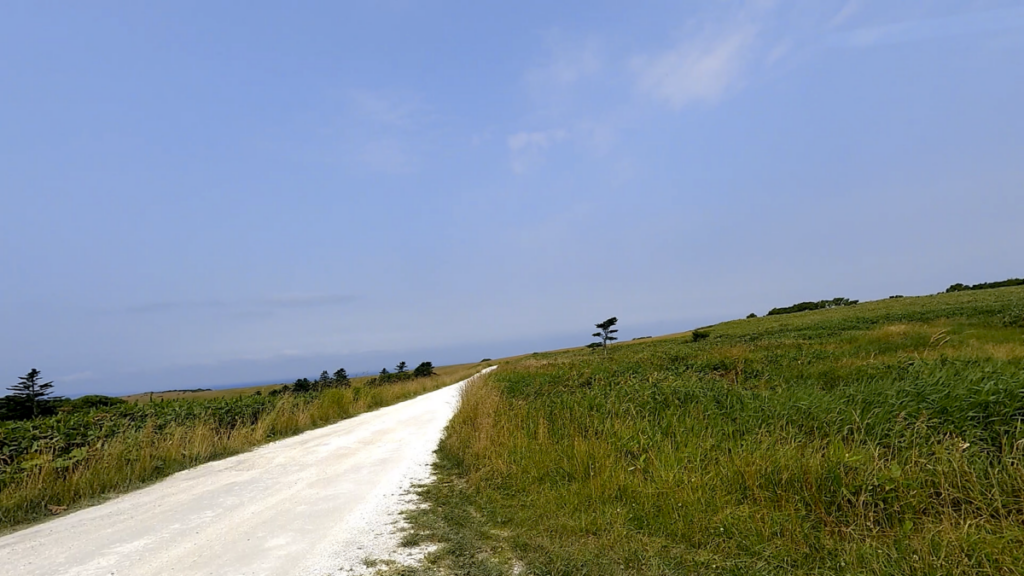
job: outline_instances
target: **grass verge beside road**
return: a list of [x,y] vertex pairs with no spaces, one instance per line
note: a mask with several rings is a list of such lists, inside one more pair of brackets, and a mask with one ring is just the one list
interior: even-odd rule
[[430,507],[412,513],[408,543],[440,542],[422,571],[455,574],[519,573],[530,574],[1020,574],[1024,566],[1024,287],[870,302],[851,307],[729,322],[709,328],[710,337],[697,342],[686,336],[612,346],[608,354],[581,350],[531,355],[506,364],[485,379],[469,387],[438,451],[437,481],[421,490]]
[[486,366],[477,364],[437,368],[436,376],[374,387],[357,384],[348,389],[331,389],[320,393],[243,399],[165,401],[154,408],[121,413],[114,409],[97,409],[87,414],[64,414],[41,420],[0,424],[0,531],[7,531],[58,512],[139,487],[187,468],[246,451],[253,447],[409,399],[470,377]]

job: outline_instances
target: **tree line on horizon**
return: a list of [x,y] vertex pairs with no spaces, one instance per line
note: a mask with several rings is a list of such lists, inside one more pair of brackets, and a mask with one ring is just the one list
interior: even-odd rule
[[433,363],[428,361],[420,363],[417,367],[410,371],[406,362],[401,360],[392,373],[385,367],[375,377],[368,379],[366,383],[368,386],[381,385],[420,378],[429,377],[435,375]]
[[1024,279],[1011,278],[1003,281],[982,283],[971,285],[966,285],[962,283],[957,283],[952,285],[946,289],[945,293],[949,293],[965,291],[991,289],[1024,285]]
[[[0,421],[17,421],[52,416],[58,413],[105,407],[126,403],[122,398],[96,394],[87,395],[74,399],[53,395],[53,381],[43,381],[40,370],[32,368],[26,375],[19,377],[17,383],[6,388],[8,394],[0,397]],[[351,380],[345,368],[340,368],[332,373],[324,370],[317,379],[301,378],[272,391],[268,395],[317,393],[330,389],[343,389],[351,387]],[[436,375],[432,362],[422,362],[413,370],[408,370],[406,362],[402,361],[396,367],[393,373],[384,368],[379,375],[366,381],[367,386],[377,386]]]
[[[835,298],[831,300],[823,300],[815,302],[803,302],[786,307],[774,308],[767,313],[768,316],[839,307],[858,304],[859,300],[852,300],[845,298]],[[1003,281],[982,283],[971,285],[957,283],[948,287],[943,293],[952,293],[966,291],[983,290],[1019,286],[1024,285],[1024,279],[1012,278]],[[889,299],[903,298],[903,295],[892,295]],[[752,313],[747,318],[756,318],[758,314]]]
[[848,298],[839,297],[828,300],[823,300],[815,302],[802,302],[791,306],[771,309],[767,314],[767,316],[786,314],[814,310],[828,309],[845,306],[850,306],[858,304],[860,300],[852,300]]
[[[333,374],[326,370],[322,371],[317,379],[299,378],[291,384],[286,384],[270,392],[270,396],[289,393],[314,393],[334,388],[342,389],[351,387],[351,380],[345,368],[339,368]],[[398,382],[435,375],[434,368],[432,362],[426,361],[419,364],[414,370],[409,372],[407,362],[401,361],[395,368],[395,372],[389,372],[386,367],[375,377],[370,378],[363,383],[368,386],[372,386]]]

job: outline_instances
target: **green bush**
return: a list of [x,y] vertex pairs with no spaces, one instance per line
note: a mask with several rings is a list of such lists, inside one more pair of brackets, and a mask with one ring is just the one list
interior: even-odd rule
[[70,401],[69,406],[75,410],[89,410],[99,408],[105,408],[122,405],[127,403],[125,400],[115,397],[100,395],[86,395]]
[[860,301],[840,297],[829,300],[823,300],[815,302],[802,302],[788,307],[778,308],[774,308],[768,312],[768,316],[777,315],[816,310],[828,309],[837,307],[857,305]]

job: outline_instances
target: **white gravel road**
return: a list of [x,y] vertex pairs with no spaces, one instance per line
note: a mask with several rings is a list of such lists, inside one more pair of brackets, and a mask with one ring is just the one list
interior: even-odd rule
[[363,560],[371,558],[411,562],[417,553],[399,549],[397,531],[401,511],[414,503],[409,486],[429,479],[432,453],[456,407],[464,381],[414,399],[255,449],[251,452],[186,470],[151,486],[109,501],[0,538],[0,575],[35,576],[293,575],[298,576],[350,575],[369,572]]

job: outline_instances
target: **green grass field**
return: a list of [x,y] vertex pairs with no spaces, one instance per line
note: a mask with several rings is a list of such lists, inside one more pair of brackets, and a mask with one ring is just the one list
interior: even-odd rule
[[469,388],[438,452],[437,481],[421,490],[430,506],[414,513],[407,543],[440,542],[423,571],[456,574],[545,574],[1021,574],[1024,564],[1024,287],[884,300],[842,308],[728,322],[709,328],[710,337],[697,343],[687,335],[617,344],[604,354],[583,349],[531,355],[506,362],[487,379]]

